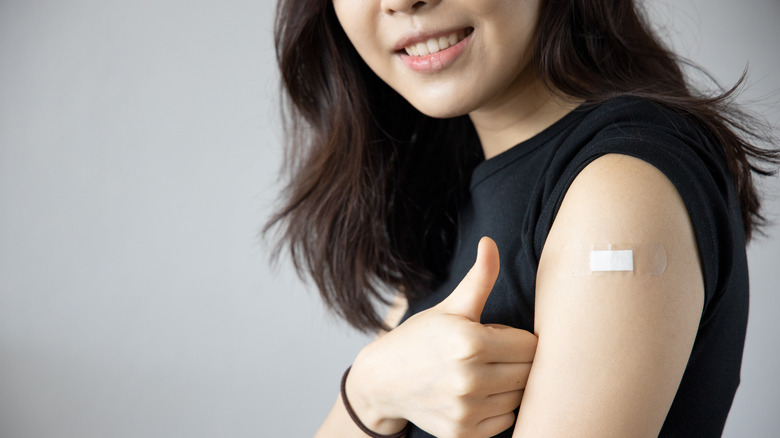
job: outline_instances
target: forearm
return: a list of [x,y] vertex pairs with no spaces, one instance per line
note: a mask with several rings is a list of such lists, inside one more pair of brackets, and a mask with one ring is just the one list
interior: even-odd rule
[[[327,417],[315,435],[315,438],[364,438],[368,436],[361,431],[349,416],[343,403],[340,393],[337,399]],[[390,421],[384,421],[365,423],[365,425],[375,432],[388,434],[396,432],[405,426],[406,422],[402,420],[394,420]]]
[[[329,414],[317,432],[315,438],[341,437],[348,438],[358,437],[363,438],[368,436],[361,431],[349,415],[343,402],[342,396],[340,393]],[[364,425],[373,431],[380,433],[392,433],[401,429],[406,425],[406,420],[385,420],[371,415],[363,405],[358,397],[348,397],[354,410],[362,412],[358,417]],[[385,324],[389,327],[397,326],[407,307],[407,302],[401,294],[397,294],[385,318]],[[349,395],[366,388],[354,388],[351,380],[348,391]],[[381,331],[377,334],[377,338],[384,336],[387,332]]]

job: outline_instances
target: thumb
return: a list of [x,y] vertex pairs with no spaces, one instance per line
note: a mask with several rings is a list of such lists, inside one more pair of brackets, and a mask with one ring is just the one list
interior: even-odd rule
[[499,253],[495,243],[490,237],[483,237],[479,242],[476,261],[470,270],[455,289],[438,307],[447,313],[461,315],[475,322],[480,322],[482,311],[499,273]]

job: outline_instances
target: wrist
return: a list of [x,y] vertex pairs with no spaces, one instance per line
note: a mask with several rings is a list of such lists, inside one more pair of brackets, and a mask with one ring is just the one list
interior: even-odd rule
[[393,409],[389,395],[384,393],[384,389],[390,387],[383,382],[377,367],[371,366],[370,354],[364,350],[358,356],[350,370],[345,375],[345,381],[343,386],[342,400],[347,400],[353,412],[362,424],[372,431],[379,434],[388,435],[396,433],[403,429],[409,423]]

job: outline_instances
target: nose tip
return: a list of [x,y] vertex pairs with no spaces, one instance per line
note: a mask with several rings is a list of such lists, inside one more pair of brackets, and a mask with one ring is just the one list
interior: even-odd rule
[[410,13],[418,10],[428,5],[437,3],[441,0],[422,0],[418,1],[412,0],[383,0],[383,9],[387,14],[400,13]]

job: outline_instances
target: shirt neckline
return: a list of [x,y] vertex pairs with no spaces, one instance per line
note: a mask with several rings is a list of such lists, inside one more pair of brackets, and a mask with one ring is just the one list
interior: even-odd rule
[[519,159],[531,153],[561,131],[562,129],[584,116],[593,106],[586,103],[580,105],[540,132],[532,137],[519,143],[491,158],[483,161],[474,168],[471,179],[470,188],[472,190],[478,185],[491,176]]

